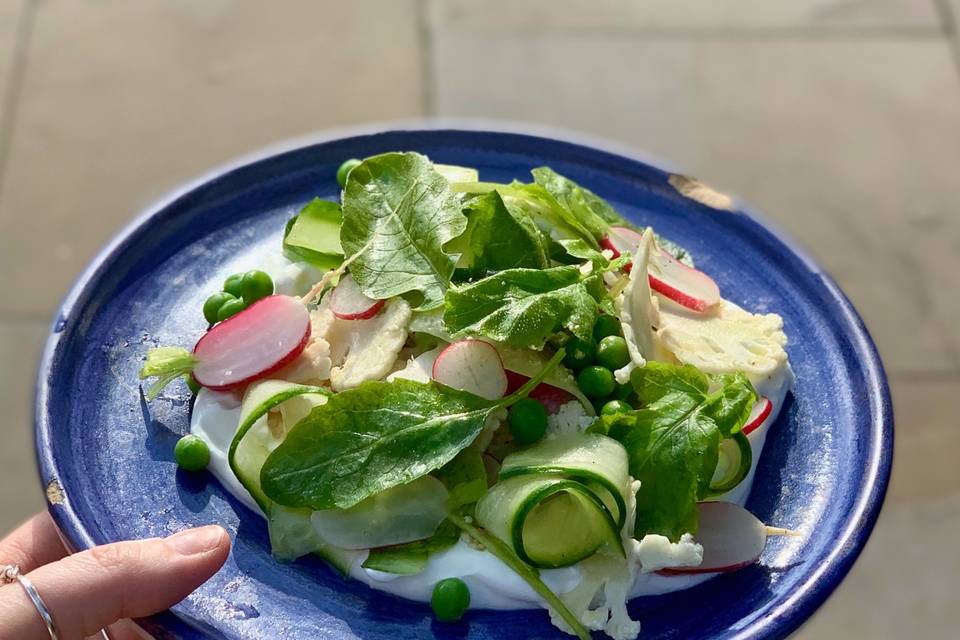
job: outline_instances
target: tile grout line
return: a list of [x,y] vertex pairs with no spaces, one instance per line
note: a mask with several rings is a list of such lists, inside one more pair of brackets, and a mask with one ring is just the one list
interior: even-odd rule
[[934,4],[941,22],[941,30],[943,35],[946,39],[955,65],[958,76],[958,80],[960,80],[960,41],[958,41],[957,26],[956,20],[960,17],[955,15],[949,0],[934,0]]
[[594,26],[587,27],[563,26],[544,29],[526,26],[484,27],[468,27],[449,25],[442,28],[449,33],[454,34],[514,37],[522,36],[533,37],[543,36],[576,37],[650,38],[660,41],[706,41],[727,40],[764,41],[768,40],[809,41],[816,42],[848,39],[867,40],[911,39],[924,40],[941,38],[944,34],[944,25],[941,20],[939,24],[932,26],[898,27],[831,27],[797,26],[745,27],[690,27]]
[[428,6],[430,0],[417,0],[418,24],[418,37],[420,46],[421,88],[421,107],[425,117],[434,117],[437,111],[436,106],[436,93],[434,67],[434,59],[435,50]]
[[7,163],[11,150],[14,129],[16,124],[19,101],[26,72],[28,49],[33,30],[34,21],[37,5],[37,0],[25,0],[15,31],[13,53],[13,64],[8,82],[5,90],[0,119],[0,201],[2,196]]

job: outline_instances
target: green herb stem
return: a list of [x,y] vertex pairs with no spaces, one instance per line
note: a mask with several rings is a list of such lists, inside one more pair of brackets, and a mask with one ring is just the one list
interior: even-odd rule
[[452,514],[447,519],[487,548],[485,549],[499,559],[531,586],[534,591],[543,598],[552,609],[563,618],[580,640],[591,640],[590,633],[567,606],[541,579],[538,571],[525,563],[502,541],[458,515]]

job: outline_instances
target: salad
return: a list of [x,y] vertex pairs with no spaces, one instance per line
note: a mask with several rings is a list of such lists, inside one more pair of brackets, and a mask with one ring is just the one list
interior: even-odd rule
[[674,591],[756,562],[769,535],[794,535],[761,522],[743,508],[769,426],[775,420],[793,381],[779,315],[751,313],[728,301],[682,247],[626,220],[604,199],[547,167],[533,169],[531,182],[485,183],[472,168],[433,163],[422,154],[394,152],[345,162],[336,175],[342,187],[340,203],[315,198],[290,219],[274,257],[228,279],[198,310],[210,325],[191,350],[173,346],[149,350],[140,377],[155,379],[145,394],[153,402],[169,383],[183,378],[194,393],[190,433],[178,442],[174,456],[185,470],[210,469],[227,490],[267,520],[273,554],[282,562],[317,553],[341,573],[383,591],[430,603],[439,621],[459,620],[468,609],[546,608],[557,628],[583,639],[600,630],[615,640],[632,640],[641,634],[626,605],[632,597]]

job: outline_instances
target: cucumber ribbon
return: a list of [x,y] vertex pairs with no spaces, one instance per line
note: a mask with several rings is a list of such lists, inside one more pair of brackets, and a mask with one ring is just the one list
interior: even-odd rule
[[599,434],[570,434],[551,439],[508,456],[504,459],[498,481],[477,504],[476,517],[479,525],[509,545],[524,562],[536,567],[551,568],[567,566],[591,555],[603,547],[625,556],[621,535],[627,516],[626,504],[629,488],[628,461],[625,449],[615,440]]

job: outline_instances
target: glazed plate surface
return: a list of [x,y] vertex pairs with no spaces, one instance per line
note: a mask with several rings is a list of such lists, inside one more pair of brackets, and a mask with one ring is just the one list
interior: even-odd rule
[[265,522],[227,494],[210,475],[178,472],[172,454],[175,441],[189,429],[189,391],[179,381],[149,407],[142,399],[136,375],[146,349],[159,345],[191,346],[205,328],[201,303],[230,273],[253,266],[279,247],[284,222],[311,198],[338,199],[335,170],[344,159],[394,150],[418,150],[437,162],[478,167],[483,180],[529,179],[529,169],[546,164],[608,199],[624,214],[690,249],[699,267],[717,281],[725,297],[753,311],[782,314],[797,384],[767,440],[748,507],[765,522],[802,531],[802,538],[772,538],[759,565],[718,577],[688,591],[633,600],[630,612],[643,623],[643,639],[778,638],[786,636],[812,614],[846,574],[869,535],[878,514],[889,477],[893,432],[889,391],[877,353],[859,317],[833,281],[803,253],[734,201],[729,210],[710,207],[680,193],[674,185],[689,185],[668,172],[627,157],[570,142],[524,134],[450,129],[393,130],[321,141],[247,161],[209,176],[149,210],[102,252],[70,293],[56,317],[40,370],[36,410],[37,441],[41,478],[57,523],[75,548],[126,539],[166,535],[189,526],[218,522],[229,530],[235,545],[226,566],[200,590],[172,610],[145,623],[158,638],[398,640],[439,638],[479,640],[568,637],[551,626],[545,611],[474,611],[455,626],[435,623],[428,605],[398,599],[342,578],[317,559],[281,564],[271,557]]

